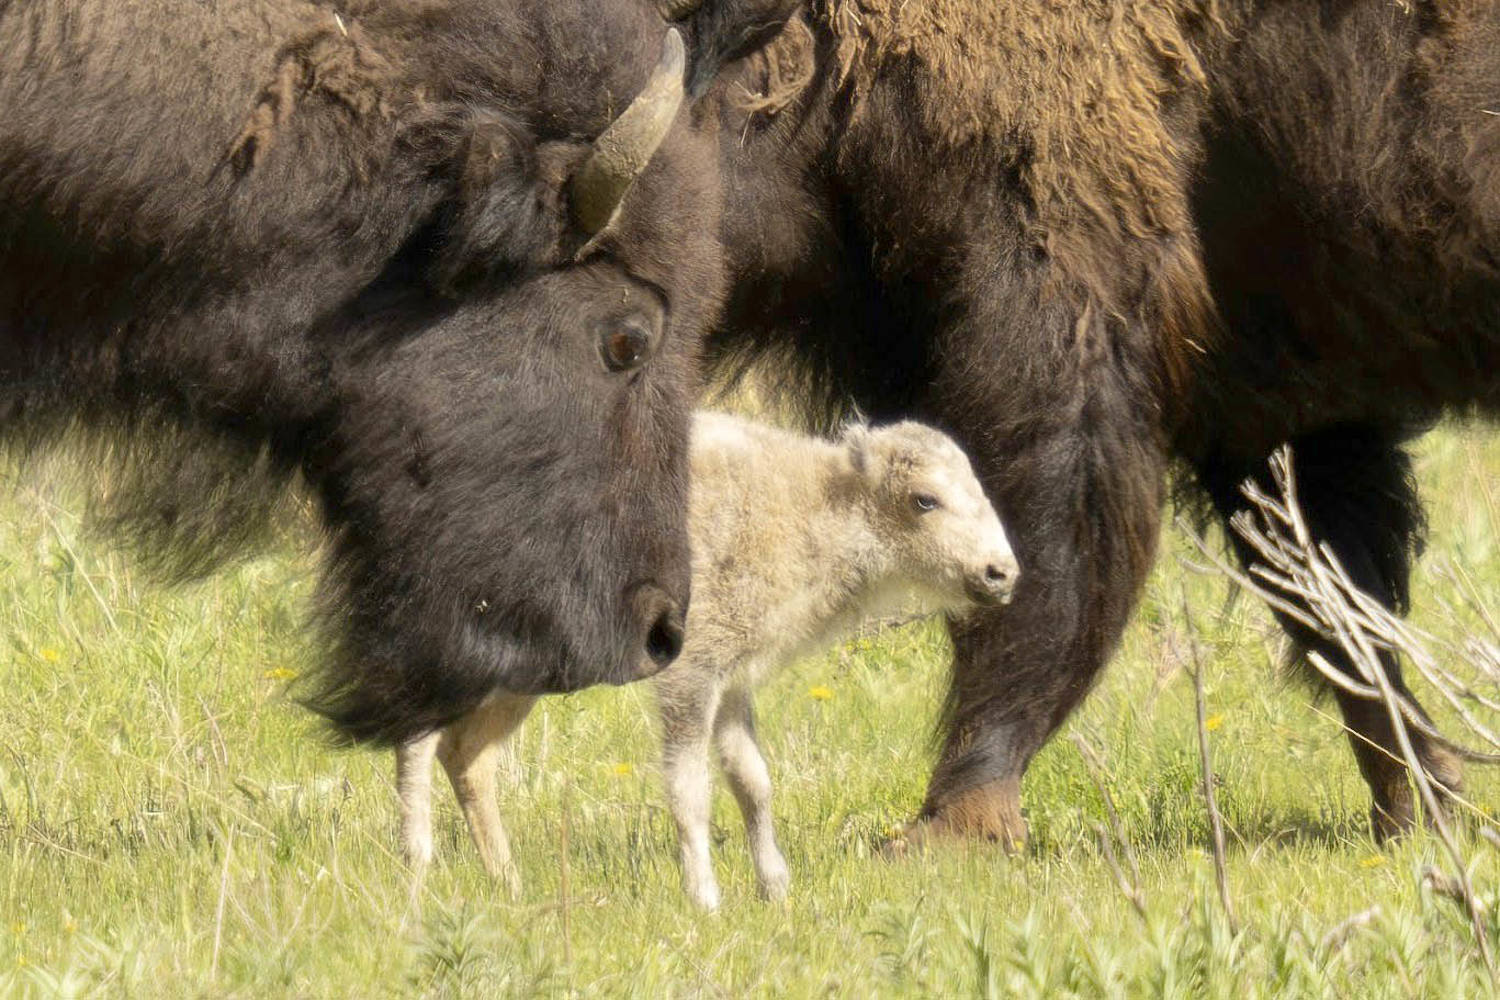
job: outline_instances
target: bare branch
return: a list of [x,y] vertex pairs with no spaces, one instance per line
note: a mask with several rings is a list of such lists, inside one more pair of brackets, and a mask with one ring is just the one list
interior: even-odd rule
[[1185,592],[1181,596],[1182,612],[1188,636],[1187,640],[1192,662],[1191,677],[1194,685],[1197,736],[1202,770],[1202,787],[1210,823],[1212,849],[1218,893],[1232,932],[1238,930],[1238,921],[1228,882],[1223,827],[1217,804],[1207,731],[1205,702],[1196,628],[1188,608]]
[[[1330,683],[1349,695],[1382,703],[1411,783],[1457,874],[1451,876],[1430,868],[1423,879],[1437,891],[1461,903],[1469,917],[1478,949],[1493,979],[1497,973],[1486,930],[1486,908],[1477,898],[1439,793],[1450,795],[1449,789],[1437,787],[1412,743],[1411,731],[1471,761],[1500,763],[1500,754],[1472,749],[1440,736],[1420,708],[1395,688],[1382,663],[1382,654],[1400,654],[1435,688],[1472,734],[1488,745],[1500,750],[1500,737],[1469,708],[1491,706],[1430,653],[1431,638],[1404,624],[1390,609],[1357,586],[1330,545],[1317,541],[1300,508],[1291,451],[1285,446],[1272,455],[1269,465],[1277,498],[1252,481],[1241,488],[1252,509],[1232,516],[1229,524],[1259,561],[1247,573],[1230,569],[1195,536],[1193,543],[1232,579],[1340,650],[1349,667],[1342,670],[1314,650],[1307,660]],[[1496,677],[1494,662],[1476,663],[1473,654],[1461,656],[1483,676]],[[1207,741],[1202,729],[1201,683],[1194,679],[1199,695],[1200,751],[1207,763]],[[1464,653],[1475,645],[1471,642],[1462,647],[1447,645],[1444,651]],[[1477,589],[1464,587],[1466,600],[1478,602]],[[1494,618],[1483,608],[1479,616],[1493,628]]]
[[[1110,823],[1110,831],[1095,821],[1093,825],[1100,839],[1102,849],[1119,887],[1143,923],[1148,923],[1145,897],[1142,889],[1138,864],[1104,779],[1106,769],[1100,753],[1077,732],[1070,735],[1101,795]],[[1128,877],[1121,866],[1114,847],[1117,840],[1131,871]]]
[[1371,924],[1381,915],[1381,908],[1377,905],[1352,915],[1331,929],[1321,940],[1319,950],[1324,956],[1331,956],[1342,949],[1354,932]]

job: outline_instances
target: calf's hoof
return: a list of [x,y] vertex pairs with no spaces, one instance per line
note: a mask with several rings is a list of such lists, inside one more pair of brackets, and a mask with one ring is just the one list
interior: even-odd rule
[[758,891],[761,899],[768,902],[778,903],[785,902],[789,896],[790,878],[789,871],[783,862],[779,868],[766,871],[758,877]]
[[505,866],[499,874],[498,879],[504,886],[512,902],[518,902],[522,896],[523,885],[519,869],[512,863]]
[[684,889],[685,893],[694,905],[705,912],[715,912],[720,906],[720,891],[715,879],[711,875],[707,877],[688,877],[684,879]]
[[944,843],[968,843],[985,842],[999,845],[1009,854],[1023,853],[1027,842],[1027,827],[1020,808],[1019,779],[1000,779],[967,788],[960,792],[941,796],[935,790],[922,814],[887,841],[882,852],[888,857],[898,857]]

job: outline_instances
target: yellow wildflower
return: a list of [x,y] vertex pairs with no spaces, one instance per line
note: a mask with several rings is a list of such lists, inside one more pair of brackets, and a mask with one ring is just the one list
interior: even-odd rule
[[833,698],[834,692],[828,687],[819,685],[809,689],[808,696],[817,701],[825,701]]
[[12,922],[11,929],[12,933],[17,936],[21,936],[26,932],[27,926],[24,922],[20,921]]
[[1383,855],[1376,854],[1366,857],[1359,862],[1360,866],[1364,868],[1371,869],[1385,865],[1387,858]]
[[60,661],[61,657],[60,651],[52,647],[42,647],[39,651],[40,658],[46,662],[51,663],[56,663]]
[[298,677],[298,672],[284,667],[279,667],[266,671],[263,675],[264,679],[275,680],[290,680]]
[[633,772],[633,767],[631,763],[627,762],[618,762],[613,767],[613,774],[619,777],[625,777],[630,776]]
[[1204,729],[1210,732],[1217,730],[1222,724],[1225,717],[1221,714],[1215,714],[1204,721]]

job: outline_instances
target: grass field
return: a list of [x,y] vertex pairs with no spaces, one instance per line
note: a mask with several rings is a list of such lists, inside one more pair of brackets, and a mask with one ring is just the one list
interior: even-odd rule
[[[941,628],[926,623],[850,644],[771,683],[760,698],[764,738],[777,786],[776,818],[795,882],[787,906],[757,902],[732,799],[721,789],[715,804],[716,857],[726,903],[716,916],[698,915],[679,894],[674,839],[657,784],[651,707],[646,689],[599,690],[544,702],[522,731],[503,804],[527,888],[517,903],[488,883],[443,787],[437,862],[414,906],[396,849],[396,812],[389,755],[331,750],[285,690],[314,654],[299,634],[312,564],[289,548],[187,588],[157,590],[81,528],[81,498],[44,462],[0,464],[0,681],[0,994],[22,996],[1067,996],[1474,996],[1493,991],[1461,912],[1421,885],[1422,866],[1446,863],[1436,840],[1424,834],[1383,850],[1367,836],[1367,797],[1330,706],[1276,675],[1281,644],[1264,611],[1248,599],[1229,604],[1226,582],[1183,569],[1186,542],[1172,531],[1120,656],[1069,728],[1105,751],[1108,787],[1139,865],[1144,916],[1124,896],[1101,849],[1102,798],[1076,746],[1057,738],[1032,766],[1024,794],[1033,837],[1024,857],[959,846],[887,862],[878,844],[921,804],[947,656]],[[1500,607],[1500,553],[1492,492],[1500,492],[1500,437],[1446,428],[1419,446],[1420,470],[1433,515],[1432,541],[1417,578],[1418,623],[1450,635],[1463,612],[1444,612],[1443,566],[1459,564]],[[1228,876],[1239,925],[1226,920],[1215,889],[1196,744],[1192,686],[1181,653],[1191,635],[1202,644],[1216,787],[1228,829]],[[1477,838],[1464,842],[1481,897],[1497,899],[1494,851]],[[1495,776],[1470,768],[1472,800],[1500,807]]]

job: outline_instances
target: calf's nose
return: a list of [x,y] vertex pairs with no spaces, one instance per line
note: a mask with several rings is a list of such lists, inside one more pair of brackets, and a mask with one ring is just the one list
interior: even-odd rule
[[983,574],[983,587],[995,603],[1006,604],[1011,600],[1019,575],[1019,566],[1012,555],[987,562]]

